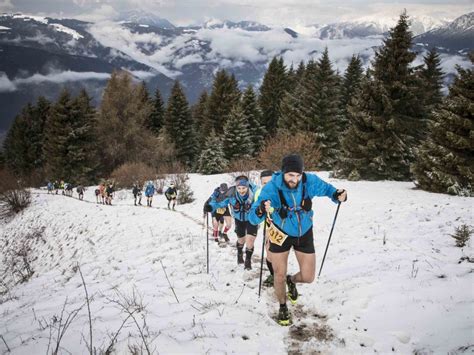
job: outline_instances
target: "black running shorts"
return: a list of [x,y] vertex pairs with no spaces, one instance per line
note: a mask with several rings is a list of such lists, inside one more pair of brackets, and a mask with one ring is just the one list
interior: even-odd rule
[[224,213],[217,213],[217,209],[213,214],[212,212],[212,217],[216,218],[220,223],[222,223],[224,222],[224,218],[223,217],[227,216],[231,216],[230,212],[228,207],[226,207]]
[[235,219],[235,234],[236,232],[238,238],[241,238],[247,235],[257,236],[258,226],[252,225],[250,222],[246,221],[242,221]]
[[270,243],[269,251],[273,253],[281,253],[289,251],[293,245],[294,250],[304,253],[310,254],[314,254],[315,252],[313,235],[313,231],[312,226],[303,236],[299,237],[294,237],[288,236],[284,243],[280,246],[271,242]]

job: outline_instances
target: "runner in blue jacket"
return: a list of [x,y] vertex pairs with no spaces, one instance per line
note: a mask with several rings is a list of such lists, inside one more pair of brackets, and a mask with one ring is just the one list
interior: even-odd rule
[[[336,203],[346,201],[347,195],[346,190],[338,190],[330,184],[325,182],[314,174],[303,173],[303,159],[298,155],[292,154],[283,158],[281,172],[274,173],[271,180],[263,189],[258,198],[253,204],[249,214],[249,221],[256,226],[263,221],[266,214],[271,222],[266,234],[270,237],[270,245],[269,249],[272,254],[272,263],[274,271],[274,288],[280,304],[278,319],[280,325],[290,325],[290,317],[286,303],[285,280],[288,287],[288,296],[293,304],[297,302],[298,294],[295,283],[312,283],[315,277],[315,250],[313,240],[313,223],[312,198],[316,196],[326,196]],[[300,271],[292,276],[286,275],[288,258],[290,247],[294,248]]]
[[[244,269],[251,270],[251,258],[254,251],[254,242],[257,235],[258,227],[250,223],[248,219],[249,212],[254,199],[254,187],[246,176],[242,175],[235,178],[235,186],[229,188],[225,195],[221,199],[212,198],[208,204],[208,212],[213,212],[220,208],[230,206],[232,214],[235,220],[235,232],[237,235],[237,264],[244,264]],[[246,246],[245,252],[246,256],[244,262],[243,255],[243,250],[245,244]]]
[[145,195],[147,198],[147,205],[148,207],[152,207],[152,202],[155,191],[155,186],[154,186],[152,181],[149,181],[146,187],[145,191]]

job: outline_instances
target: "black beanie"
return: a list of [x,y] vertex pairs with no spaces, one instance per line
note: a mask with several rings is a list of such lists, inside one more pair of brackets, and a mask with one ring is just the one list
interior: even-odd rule
[[271,177],[273,175],[273,171],[271,170],[263,170],[260,174],[260,178],[267,177]]
[[281,169],[282,173],[295,172],[301,174],[303,173],[304,164],[303,163],[303,159],[297,154],[292,154],[285,156],[282,160],[282,165]]

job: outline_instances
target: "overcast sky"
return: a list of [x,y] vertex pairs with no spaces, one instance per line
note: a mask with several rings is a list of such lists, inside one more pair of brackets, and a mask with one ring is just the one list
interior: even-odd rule
[[443,19],[451,19],[468,12],[474,11],[474,0],[401,0],[397,1],[341,0],[203,0],[0,0],[0,12],[9,12],[16,11],[30,14],[66,17],[75,17],[92,20],[109,19],[116,16],[119,12],[134,9],[141,9],[167,19],[177,25],[199,24],[209,19],[248,20],[256,21],[269,25],[293,26],[337,22],[363,17],[397,17],[404,7],[408,10],[409,15],[418,16],[425,15]]

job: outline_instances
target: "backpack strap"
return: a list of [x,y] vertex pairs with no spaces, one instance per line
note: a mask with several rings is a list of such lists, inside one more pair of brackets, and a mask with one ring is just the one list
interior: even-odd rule
[[[307,196],[306,195],[306,186],[307,178],[306,173],[302,173],[302,197],[300,206],[303,210],[307,212],[311,210],[312,208],[312,200]],[[280,198],[281,207],[279,210],[279,214],[282,219],[285,219],[287,216],[289,208],[290,209],[281,189],[278,189],[279,198]]]

